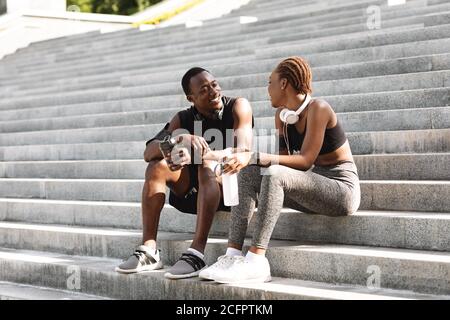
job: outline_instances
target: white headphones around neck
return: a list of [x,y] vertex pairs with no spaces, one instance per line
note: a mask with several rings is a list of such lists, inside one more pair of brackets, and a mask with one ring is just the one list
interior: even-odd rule
[[303,111],[309,104],[312,98],[309,94],[307,94],[305,100],[302,105],[301,105],[297,111],[293,111],[286,108],[283,108],[279,115],[280,118],[282,122],[289,124],[294,124],[299,121],[299,117],[300,115]]

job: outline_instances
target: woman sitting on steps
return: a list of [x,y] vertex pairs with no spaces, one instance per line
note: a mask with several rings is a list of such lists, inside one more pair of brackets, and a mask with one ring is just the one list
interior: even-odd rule
[[[265,256],[269,241],[283,206],[304,212],[333,216],[345,216],[356,212],[360,204],[360,188],[357,170],[348,141],[334,110],[327,102],[321,99],[311,99],[312,72],[306,61],[299,57],[291,57],[281,62],[271,74],[268,89],[272,105],[276,108],[275,123],[279,138],[279,154],[267,154],[256,152],[240,152],[226,158],[223,173],[239,173],[239,205],[233,207],[229,232],[228,248],[225,255],[220,257],[217,262],[200,273],[201,278],[213,280],[221,283],[264,282],[271,279],[269,262]],[[255,209],[256,202],[259,204],[251,247],[245,257],[242,256],[242,249],[249,221]]]

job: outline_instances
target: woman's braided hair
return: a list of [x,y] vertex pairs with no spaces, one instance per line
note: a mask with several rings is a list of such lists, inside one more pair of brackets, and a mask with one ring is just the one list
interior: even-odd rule
[[276,71],[279,75],[280,79],[285,78],[298,93],[307,94],[312,94],[312,72],[310,67],[307,62],[303,58],[299,57],[290,57],[281,62],[277,67]]

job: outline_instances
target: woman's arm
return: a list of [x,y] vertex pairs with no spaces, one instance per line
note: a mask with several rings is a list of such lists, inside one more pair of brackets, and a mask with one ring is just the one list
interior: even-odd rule
[[310,169],[316,160],[322,147],[326,128],[332,116],[332,110],[328,103],[322,100],[316,100],[311,103],[308,116],[306,134],[300,154],[296,155],[283,155],[265,154],[263,153],[259,154],[259,159],[261,166],[269,166],[274,164],[278,164],[305,171]]
[[310,107],[308,118],[308,123],[305,137],[300,154],[296,155],[271,154],[255,152],[246,152],[236,153],[229,157],[227,163],[224,164],[224,173],[237,173],[244,167],[250,164],[257,164],[264,167],[277,164],[287,166],[298,170],[302,170],[306,171],[310,169],[316,160],[321,150],[326,128],[333,114],[333,112],[329,104],[322,100],[315,100]]

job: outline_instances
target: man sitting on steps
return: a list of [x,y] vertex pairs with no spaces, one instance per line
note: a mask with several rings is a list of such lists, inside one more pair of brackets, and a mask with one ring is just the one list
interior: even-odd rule
[[[165,202],[166,186],[170,189],[169,203],[182,212],[197,214],[195,235],[190,248],[179,259],[165,275],[169,279],[179,279],[197,276],[206,266],[203,253],[216,210],[230,210],[223,203],[220,185],[221,181],[214,172],[214,164],[202,160],[202,156],[211,150],[220,150],[230,147],[248,150],[252,147],[252,130],[254,123],[251,106],[245,98],[231,98],[223,96],[218,82],[207,70],[200,68],[192,68],[183,76],[182,86],[188,100],[193,106],[176,114],[163,130],[147,143],[144,158],[149,164],[146,171],[142,197],[143,242],[130,257],[116,268],[117,272],[126,274],[159,269],[163,267],[156,241],[160,214]],[[183,148],[164,156],[160,149],[160,142],[169,137],[173,137]],[[226,136],[231,130],[231,139]],[[180,135],[180,129],[185,131]]]

